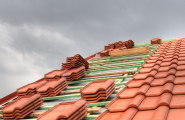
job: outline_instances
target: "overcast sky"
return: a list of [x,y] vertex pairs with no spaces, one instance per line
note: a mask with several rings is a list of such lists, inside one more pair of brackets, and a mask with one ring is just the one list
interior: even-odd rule
[[150,42],[151,39],[155,37],[162,37],[163,40],[185,37],[185,12],[184,7],[185,3],[184,0],[115,0],[57,0],[0,0],[0,74],[1,78],[0,87],[0,98],[1,98],[13,92],[18,88],[22,86],[35,81],[43,77],[45,73],[61,68],[61,63],[66,61],[66,57],[71,57],[78,53],[85,57],[89,56],[104,49],[104,45],[115,42],[131,39],[136,43]]

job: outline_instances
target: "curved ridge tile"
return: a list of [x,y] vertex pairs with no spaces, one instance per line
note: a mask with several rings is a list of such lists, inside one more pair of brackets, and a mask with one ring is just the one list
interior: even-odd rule
[[153,110],[160,106],[165,106],[163,105],[168,106],[170,105],[171,97],[172,99],[172,94],[170,93],[164,93],[160,96],[154,97],[145,97],[145,98],[142,102],[138,108],[140,109],[138,110]]
[[125,86],[130,87],[128,88],[140,87],[145,84],[151,85],[149,84],[155,79],[152,77],[148,77],[147,79],[143,80],[131,80],[126,83]]
[[144,95],[148,90],[150,86],[146,84],[141,87],[139,88],[127,88],[129,87],[124,88],[119,92],[117,94],[118,97],[121,98],[132,98],[136,96],[137,95]]
[[116,98],[113,100],[108,104],[107,104],[105,108],[109,110],[107,111],[114,112],[123,112],[129,108],[138,108],[138,107],[142,101],[145,97],[144,95],[137,95],[136,97],[132,98],[124,99]]
[[161,86],[150,87],[146,94],[145,95],[149,97],[150,95],[150,97],[153,96],[159,96],[163,94],[164,93],[171,93],[173,89],[174,84],[172,83],[166,83],[165,85]]

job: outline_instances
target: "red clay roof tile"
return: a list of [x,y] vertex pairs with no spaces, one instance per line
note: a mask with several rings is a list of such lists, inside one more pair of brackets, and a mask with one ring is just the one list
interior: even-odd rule
[[160,106],[169,106],[170,105],[171,97],[172,99],[172,94],[170,93],[164,93],[160,96],[150,97],[145,97],[145,98],[139,106],[139,110],[153,110]]
[[173,89],[172,94],[178,95],[182,95],[185,94],[185,84],[180,84],[182,85],[174,85]]
[[131,80],[126,83],[125,86],[130,87],[128,88],[140,87],[145,84],[149,84],[155,79],[152,77],[148,77],[147,79],[143,80]]
[[136,96],[137,95],[143,95],[147,92],[150,87],[150,86],[146,84],[144,85],[139,88],[130,88],[126,87],[121,90],[121,91],[117,93],[117,96],[120,98],[132,98]]
[[137,113],[132,120],[166,120],[167,116],[168,116],[169,108],[168,106],[162,106],[158,107],[158,108],[153,110],[139,111]]
[[171,93],[173,89],[174,84],[172,83],[166,83],[166,84],[162,86],[158,86],[150,87],[148,91],[147,91],[145,95],[148,96],[159,96],[163,94],[164,93]]
[[165,78],[170,75],[176,75],[176,69],[170,69],[169,71],[165,72],[158,72],[155,76],[155,78]]
[[173,83],[175,79],[175,76],[173,75],[169,75],[168,77],[164,78],[155,79],[152,81],[150,85],[153,86],[157,86],[164,85],[166,83]]
[[180,70],[182,71],[177,71],[176,74],[177,77],[180,77],[185,76],[185,70]]
[[115,90],[115,84],[114,82],[115,80],[111,78],[107,79],[109,80],[95,81],[94,81],[90,83],[81,89],[80,90],[81,94],[81,98],[87,101],[87,103],[96,102],[102,99],[107,99]]
[[4,120],[5,119],[14,119],[23,118],[27,115],[31,113],[33,111],[41,106],[42,106],[43,102],[40,95],[38,94],[34,94],[36,95],[29,95],[21,97],[20,97],[12,102],[10,103],[9,103],[1,108]]
[[181,108],[185,108],[185,95],[173,95],[171,100],[170,107],[171,108],[177,108],[175,109]]
[[138,107],[145,97],[144,95],[137,95],[136,97],[132,98],[123,99],[119,98],[116,98],[113,100],[108,104],[107,104],[105,108],[109,110],[107,111],[114,112],[123,112],[129,108],[138,108]]
[[144,74],[140,73],[137,73],[131,77],[137,80],[142,79],[146,79],[148,77],[152,77],[156,75],[157,71],[158,70],[153,70],[149,73],[142,73]]
[[56,105],[42,114],[37,117],[38,120],[52,120],[67,119],[71,119],[69,120],[76,119],[83,119],[87,114],[87,106],[85,101],[83,100],[80,100],[76,101],[76,102],[69,105],[69,102],[66,103],[68,104],[62,103],[60,105],[60,103]]
[[170,109],[169,114],[168,112],[167,120],[184,120],[185,119],[185,115],[184,112],[185,114],[185,109]]
[[138,110],[135,108],[130,108],[124,112],[116,112],[112,113],[108,111],[103,112],[103,113],[96,118],[94,119],[97,120],[115,120],[113,119],[118,120],[124,120],[122,119],[127,120],[132,120],[132,119],[137,112]]

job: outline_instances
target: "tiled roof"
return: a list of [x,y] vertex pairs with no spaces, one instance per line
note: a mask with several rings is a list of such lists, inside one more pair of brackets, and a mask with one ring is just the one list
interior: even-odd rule
[[[185,39],[179,39],[175,41],[161,42],[161,38],[156,38],[151,40],[152,43],[136,44],[135,47],[145,46],[149,53],[141,53],[136,55],[96,58],[92,58],[97,55],[95,54],[85,59],[78,54],[73,57],[68,57],[61,70],[55,70],[45,74],[45,77],[35,82],[22,87],[16,90],[19,96],[16,100],[6,105],[1,109],[0,113],[2,112],[3,116],[16,119],[17,118],[22,118],[26,116],[28,119],[22,119],[23,120],[29,120],[30,117],[33,117],[32,120],[49,120],[66,119],[79,120],[77,119],[89,120],[93,119],[100,120],[110,120],[114,119],[121,120],[172,120],[176,119],[181,120],[185,119],[185,101],[184,103],[185,95],[185,61]],[[115,50],[120,48],[121,44],[131,48],[133,45],[131,40],[125,42],[117,42],[104,49],[108,49],[114,47]],[[21,104],[20,99],[27,96],[24,95],[29,95],[26,99],[31,98],[27,104],[24,100]],[[3,109],[7,106],[11,106],[12,111],[8,112]],[[40,93],[40,97],[33,100],[32,98],[36,93]],[[32,99],[34,102],[30,103]],[[88,59],[92,59],[87,62]],[[2,118],[1,113],[0,118]]]
[[134,79],[125,84],[127,87],[123,88],[118,94],[117,92],[117,97],[106,106],[107,111],[101,114],[96,120],[112,120],[114,115],[114,119],[121,120],[174,120],[176,119],[181,120],[185,120],[185,115],[183,115],[185,110],[185,64],[184,60],[185,50],[185,40],[179,40],[177,41],[164,42],[152,53],[150,58],[144,62],[146,62],[142,66],[134,76],[131,77]]

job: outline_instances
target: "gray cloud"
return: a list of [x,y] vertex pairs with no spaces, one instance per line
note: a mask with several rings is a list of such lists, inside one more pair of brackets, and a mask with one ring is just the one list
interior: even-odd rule
[[84,1],[80,0],[76,1],[60,1],[62,0],[51,1],[47,0],[43,1],[36,1],[22,0],[16,1],[4,0],[0,0],[0,42],[1,40],[0,49],[0,65],[1,87],[0,98],[14,91],[18,88],[26,84],[30,83],[43,77],[45,73],[55,69],[60,69],[62,62],[65,62],[66,58],[74,55],[78,53],[85,57],[100,51],[109,43],[131,39],[136,43],[141,43],[148,42],[155,37],[162,37],[163,40],[184,37],[184,30],[185,26],[184,22],[185,18],[184,13],[184,0],[169,1],[165,0],[161,1],[157,0],[153,1],[143,0],[138,1],[120,0],[115,1],[103,0]]

